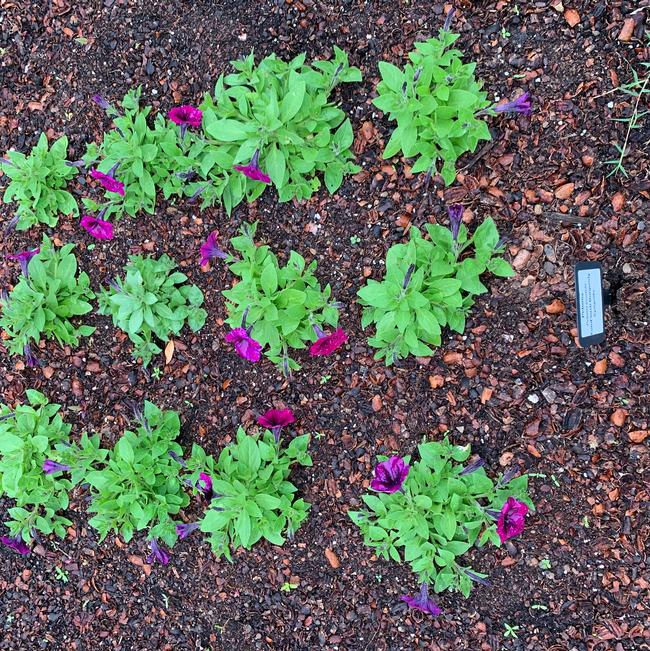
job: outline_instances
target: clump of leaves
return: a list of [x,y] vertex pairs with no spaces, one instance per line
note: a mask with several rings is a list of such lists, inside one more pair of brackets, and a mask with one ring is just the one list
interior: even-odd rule
[[70,480],[43,473],[43,463],[52,456],[54,445],[67,443],[71,426],[63,422],[59,413],[60,405],[50,403],[42,393],[30,389],[26,391],[27,402],[12,409],[6,404],[0,405],[0,494],[16,501],[16,506],[8,509],[10,519],[5,522],[11,537],[20,537],[28,543],[36,530],[46,536],[53,533],[63,539],[71,521],[59,513],[69,505],[68,492],[72,485]]
[[93,308],[88,301],[95,297],[86,272],[77,273],[77,261],[72,251],[75,245],[67,244],[58,250],[53,247],[50,239],[44,234],[39,253],[29,261],[28,276],[22,276],[12,291],[4,300],[0,299],[2,310],[0,326],[10,336],[6,343],[11,354],[22,354],[31,342],[38,343],[43,336],[48,339],[55,339],[61,344],[76,346],[80,337],[92,334],[96,328],[87,325],[75,326],[69,318],[88,313]]
[[339,82],[354,82],[362,80],[358,68],[349,66],[347,54],[334,46],[334,58],[328,61],[316,61],[310,66],[305,64],[305,53],[285,63],[272,54],[256,65],[253,54],[232,63],[237,73],[219,77],[215,89],[214,98],[206,96],[202,105],[203,127],[208,144],[201,153],[197,168],[210,185],[200,182],[190,186],[189,193],[205,189],[202,196],[204,206],[222,202],[228,212],[246,197],[250,203],[265,190],[265,184],[247,177],[233,168],[238,164],[245,165],[259,152],[259,167],[267,173],[282,202],[292,199],[308,199],[320,186],[319,173],[323,174],[326,187],[332,194],[339,188],[345,176],[361,169],[351,162],[353,134],[349,118],[328,98]]
[[103,219],[110,220],[111,216],[118,220],[125,213],[133,217],[141,210],[153,215],[155,209],[157,189],[161,189],[166,199],[174,195],[182,195],[185,182],[183,174],[193,168],[193,161],[204,144],[197,141],[192,150],[188,140],[179,141],[177,128],[161,114],[157,115],[151,128],[146,120],[152,110],[151,106],[140,107],[141,88],[129,90],[120,104],[122,111],[115,109],[111,111],[115,128],[106,132],[100,145],[90,144],[83,159],[87,167],[100,161],[97,167],[100,172],[108,173],[116,167],[116,175],[124,186],[125,193],[123,197],[115,193],[109,193],[109,198],[102,203],[89,198],[83,200],[86,209],[94,213],[103,212]]
[[173,411],[163,411],[150,402],[145,402],[143,415],[134,432],[127,429],[111,451],[101,450],[96,461],[79,480],[90,485],[91,499],[88,511],[95,514],[88,523],[99,532],[101,542],[110,531],[119,533],[127,543],[136,531],[148,529],[150,538],[160,538],[170,547],[178,540],[173,517],[190,501],[183,488],[184,484],[179,472],[180,466],[169,453],[182,456],[182,448],[175,441],[179,434],[180,424],[178,414]]
[[[523,475],[513,479],[502,475],[495,484],[487,475],[479,462],[462,466],[471,454],[470,446],[453,446],[446,437],[442,442],[427,442],[418,446],[420,461],[404,467],[408,472],[399,490],[364,495],[362,499],[368,508],[361,511],[349,511],[350,518],[360,527],[365,544],[375,549],[378,556],[398,562],[407,561],[421,583],[432,584],[436,593],[448,589],[459,590],[466,598],[470,593],[472,581],[483,582],[485,576],[462,564],[459,558],[475,545],[481,546],[489,542],[497,546],[501,544],[495,519],[509,497],[514,497],[533,509],[533,505],[528,495],[528,476]],[[405,457],[403,461],[408,464],[411,457]]]
[[488,291],[479,278],[486,271],[505,277],[514,275],[513,269],[500,255],[504,249],[499,245],[499,235],[494,221],[488,217],[469,238],[465,225],[461,225],[455,239],[450,230],[440,225],[425,225],[430,240],[424,238],[416,227],[410,228],[410,242],[393,245],[387,253],[385,278],[380,282],[371,279],[358,293],[363,310],[362,327],[375,323],[376,333],[368,342],[378,350],[375,359],[385,358],[387,366],[408,355],[425,356],[433,354],[432,346],[440,346],[442,328],[446,326],[460,333],[464,332],[466,316],[474,303],[474,297]]
[[250,335],[264,347],[268,347],[266,354],[274,363],[286,369],[299,369],[300,365],[288,356],[288,349],[303,349],[318,338],[313,326],[329,325],[336,326],[338,322],[338,311],[334,302],[330,301],[331,289],[329,284],[323,289],[314,274],[318,263],[314,260],[307,266],[304,257],[291,250],[286,266],[280,266],[278,259],[267,245],[255,246],[254,239],[257,223],[243,225],[240,235],[231,240],[232,247],[242,255],[241,259],[229,257],[229,268],[239,279],[232,289],[223,291],[229,316],[227,322],[234,328],[240,327],[244,319],[250,330]]
[[212,486],[215,495],[200,524],[201,531],[207,533],[212,549],[217,556],[232,560],[231,548],[243,547],[249,549],[263,537],[274,545],[283,545],[286,533],[291,538],[306,517],[310,505],[303,500],[294,498],[297,488],[289,480],[291,466],[297,463],[303,466],[312,466],[312,460],[307,451],[309,435],[295,437],[286,448],[282,448],[270,431],[265,430],[261,436],[249,436],[239,427],[236,442],[224,448],[214,465]]
[[410,61],[403,70],[387,62],[378,63],[382,80],[377,86],[378,97],[372,103],[388,115],[390,120],[398,122],[382,155],[388,159],[401,151],[406,158],[417,158],[412,167],[412,172],[440,173],[447,186],[455,180],[457,159],[466,152],[475,150],[479,141],[492,139],[487,124],[476,115],[488,106],[487,93],[481,90],[483,84],[474,77],[475,63],[462,63],[462,52],[457,49],[448,49],[460,36],[442,29],[437,37],[415,44],[415,51],[409,54]]
[[75,167],[67,164],[67,152],[68,140],[65,135],[55,141],[49,149],[47,136],[42,132],[37,144],[28,155],[15,151],[8,151],[8,159],[0,159],[0,167],[10,180],[3,197],[5,204],[15,200],[19,205],[16,212],[17,222],[15,227],[19,230],[24,230],[37,223],[43,223],[54,227],[58,222],[58,213],[78,215],[78,207],[73,197],[66,189],[68,180],[77,174]]
[[201,306],[205,297],[196,285],[186,284],[187,276],[174,270],[177,265],[166,253],[158,259],[133,255],[125,268],[125,278],[116,280],[107,289],[103,289],[99,297],[99,313],[111,316],[115,325],[127,333],[134,346],[133,357],[141,357],[144,365],[148,365],[152,358],[162,350],[156,341],[167,342],[171,335],[178,335],[186,322],[195,333],[204,325],[207,314]]

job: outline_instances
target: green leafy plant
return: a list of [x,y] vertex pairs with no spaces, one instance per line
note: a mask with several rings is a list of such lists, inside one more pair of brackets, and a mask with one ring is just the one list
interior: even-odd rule
[[202,197],[204,207],[221,201],[228,213],[246,197],[249,202],[259,196],[266,186],[233,169],[234,164],[246,165],[259,151],[259,163],[277,189],[280,201],[309,198],[320,186],[319,173],[323,173],[326,188],[333,193],[339,188],[345,175],[356,172],[361,168],[351,163],[353,134],[349,118],[328,98],[338,83],[361,81],[361,73],[357,68],[349,66],[346,53],[334,46],[334,57],[328,61],[315,61],[312,66],[305,65],[305,55],[301,54],[289,62],[284,62],[272,54],[256,65],[253,54],[232,63],[237,73],[219,77],[215,89],[214,97],[206,96],[200,107],[203,112],[203,128],[208,146],[202,150],[196,168],[209,183],[198,181],[187,189],[190,194],[203,190]]
[[455,180],[457,159],[466,152],[475,150],[479,141],[492,139],[487,124],[476,115],[488,106],[487,93],[481,90],[482,84],[474,77],[475,63],[462,63],[462,52],[456,49],[448,49],[460,36],[441,29],[438,37],[416,43],[414,51],[409,54],[410,61],[403,70],[387,62],[378,63],[382,80],[377,86],[378,97],[373,100],[374,105],[398,123],[386,145],[383,156],[388,159],[401,151],[406,158],[417,158],[411,172],[440,173],[446,184],[450,185]]
[[317,339],[313,326],[329,325],[334,327],[338,322],[338,311],[335,303],[330,300],[331,290],[329,284],[322,289],[314,273],[318,264],[314,260],[307,266],[304,258],[295,251],[291,251],[286,265],[281,267],[276,256],[267,245],[255,246],[254,239],[257,223],[243,225],[240,235],[231,240],[232,247],[241,254],[242,259],[229,258],[229,269],[240,279],[232,289],[223,291],[229,316],[227,322],[234,328],[240,327],[246,314],[246,322],[251,329],[251,337],[269,350],[265,353],[274,363],[287,369],[300,369],[299,364],[288,356],[288,349],[302,349]]
[[78,173],[74,166],[68,165],[66,160],[68,141],[67,137],[63,136],[57,140],[48,149],[48,140],[45,134],[41,133],[37,144],[28,155],[15,151],[8,151],[8,159],[0,159],[0,167],[10,180],[3,197],[5,204],[14,201],[18,202],[16,229],[24,230],[37,223],[43,223],[54,227],[58,222],[58,213],[78,215],[78,207],[72,195],[65,189],[69,180]]
[[260,437],[247,435],[240,427],[235,442],[223,449],[214,465],[213,488],[216,494],[199,527],[207,535],[214,553],[232,560],[231,548],[243,547],[249,550],[261,537],[276,545],[282,545],[285,540],[285,534],[291,537],[306,517],[310,505],[303,500],[294,498],[297,488],[288,480],[292,465],[297,463],[304,466],[312,466],[312,461],[307,451],[309,435],[295,437],[285,449],[276,442],[272,433],[266,429]]
[[[624,165],[624,160],[628,152],[628,145],[632,130],[637,130],[642,128],[641,120],[650,113],[650,110],[639,111],[639,106],[643,97],[650,94],[650,74],[641,79],[636,70],[632,70],[633,80],[627,84],[622,85],[613,90],[622,92],[634,98],[634,105],[630,116],[622,118],[614,118],[614,121],[625,123],[627,127],[623,144],[622,146],[615,143],[614,146],[618,152],[619,157],[604,162],[612,167],[608,175],[611,176],[617,173],[622,173],[625,177],[629,177]],[[644,62],[641,65],[650,70],[650,63]],[[650,39],[648,43],[650,46]]]
[[182,174],[193,169],[193,161],[204,146],[202,142],[196,141],[191,144],[189,138],[179,141],[178,129],[161,114],[157,114],[152,127],[146,122],[151,111],[151,106],[140,107],[141,87],[129,91],[120,103],[122,111],[113,110],[115,128],[106,132],[100,145],[90,144],[83,159],[87,167],[99,161],[97,169],[106,174],[116,167],[115,174],[124,185],[124,196],[109,192],[110,198],[102,203],[89,198],[82,199],[86,209],[93,212],[103,212],[103,219],[110,220],[111,216],[119,220],[125,213],[133,217],[141,210],[153,215],[155,210],[157,189],[161,189],[165,198],[183,194],[185,182]]
[[[509,497],[515,497],[534,509],[527,493],[529,476],[523,475],[513,479],[501,476],[495,485],[478,463],[463,468],[462,464],[471,454],[470,446],[453,446],[446,437],[442,442],[425,442],[418,446],[419,461],[411,464],[400,490],[390,493],[365,494],[362,498],[368,509],[349,512],[349,516],[360,528],[365,544],[373,548],[381,558],[408,562],[421,583],[431,584],[437,593],[449,589],[458,590],[467,598],[473,580],[482,580],[485,576],[460,563],[459,558],[475,545],[482,546],[488,542],[501,545],[493,512],[499,511]],[[408,464],[411,457],[405,457],[404,462]]]
[[[147,529],[151,538],[160,538],[170,547],[177,541],[176,526],[172,517],[190,502],[184,488],[184,483],[180,475],[180,467],[170,454],[182,455],[182,448],[175,441],[179,434],[180,424],[178,414],[173,411],[163,411],[150,402],[145,402],[143,415],[135,431],[126,430],[111,451],[95,448],[95,461],[78,476],[72,478],[90,485],[91,500],[88,511],[95,514],[88,523],[99,532],[101,542],[110,531],[119,533],[127,543],[136,531]],[[93,446],[87,441],[75,447],[62,460],[73,465],[78,455],[92,456]]]
[[201,290],[194,285],[186,284],[187,276],[174,270],[177,264],[168,256],[164,255],[158,259],[140,256],[132,256],[125,269],[125,278],[113,282],[108,289],[103,289],[99,297],[99,313],[111,316],[115,325],[127,333],[134,346],[133,356],[141,359],[146,367],[153,357],[162,350],[156,341],[168,341],[171,335],[178,335],[186,322],[195,333],[204,325],[207,314],[201,306],[204,300]]
[[77,273],[77,261],[72,251],[75,245],[67,244],[58,250],[53,247],[50,239],[44,234],[39,253],[29,261],[28,276],[22,276],[9,295],[0,301],[2,308],[0,326],[9,336],[7,347],[12,354],[23,354],[32,342],[39,342],[42,336],[48,339],[55,339],[61,344],[76,346],[80,337],[92,334],[96,328],[87,325],[75,326],[69,318],[87,314],[93,308],[88,301],[95,297],[86,272]]
[[[425,225],[430,239],[425,239],[417,228],[411,226],[409,243],[392,245],[387,254],[385,278],[380,282],[371,280],[357,293],[364,308],[362,322],[363,329],[374,323],[377,331],[368,341],[374,347],[379,349],[374,358],[385,358],[387,366],[408,355],[423,356],[432,354],[432,346],[440,346],[442,327],[447,326],[460,333],[464,332],[466,316],[474,303],[474,297],[488,291],[479,278],[486,271],[505,277],[515,275],[512,267],[499,256],[503,250],[499,245],[499,235],[494,221],[488,217],[469,238],[466,226],[461,225],[456,240],[448,229],[440,225]],[[474,249],[470,256],[470,246]]]
[[31,389],[26,391],[27,402],[12,409],[6,404],[0,405],[0,494],[16,500],[16,506],[8,509],[10,519],[5,522],[11,537],[20,537],[28,543],[36,530],[46,536],[53,533],[63,539],[71,521],[59,513],[69,507],[68,491],[73,486],[69,480],[43,473],[43,464],[52,454],[55,445],[66,443],[72,426],[64,423],[59,413],[60,405],[49,403],[47,398],[40,392]]

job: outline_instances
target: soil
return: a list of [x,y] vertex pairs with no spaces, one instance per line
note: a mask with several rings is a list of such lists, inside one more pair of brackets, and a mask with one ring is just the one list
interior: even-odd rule
[[[14,404],[33,386],[61,404],[74,433],[99,432],[110,444],[128,424],[131,402],[146,399],[181,413],[183,447],[195,441],[214,454],[230,441],[238,424],[253,425],[256,415],[273,406],[289,406],[297,415],[296,433],[312,432],[313,468],[297,470],[293,479],[313,509],[294,539],[281,548],[264,543],[219,563],[196,534],[177,544],[169,566],[148,566],[143,536],[127,545],[111,536],[100,546],[84,515],[85,492],[74,493],[69,516],[75,521],[65,540],[42,540],[26,558],[0,549],[0,649],[231,650],[467,650],[614,651],[650,649],[648,538],[648,429],[650,240],[648,119],[632,132],[625,164],[628,176],[606,176],[627,125],[612,120],[630,115],[633,98],[615,90],[650,58],[644,35],[647,0],[460,2],[454,24],[492,98],[511,98],[528,89],[534,97],[534,115],[493,119],[494,140],[462,161],[459,182],[447,189],[411,174],[405,161],[380,159],[392,126],[371,104],[381,59],[401,64],[414,41],[436,34],[447,10],[441,3],[380,0],[147,1],[0,0],[0,151],[30,149],[41,131],[70,137],[73,160],[110,124],[89,99],[97,92],[114,101],[140,83],[146,100],[165,113],[173,104],[198,102],[231,60],[245,54],[326,57],[337,43],[363,71],[365,81],[341,88],[339,99],[353,121],[360,172],[331,197],[324,189],[304,204],[278,204],[272,190],[228,218],[222,210],[160,203],[156,215],[118,222],[114,241],[96,243],[65,216],[49,234],[62,242],[72,241],[95,289],[120,272],[131,253],[168,253],[205,293],[209,320],[198,336],[184,331],[167,366],[160,357],[158,380],[132,361],[130,341],[103,316],[88,317],[98,331],[73,351],[47,342],[38,353],[44,365],[34,370],[4,353],[0,359],[2,400]],[[500,549],[475,550],[467,556],[473,567],[490,575],[490,587],[477,586],[468,600],[444,593],[439,600],[445,614],[434,619],[409,611],[399,596],[418,589],[408,567],[374,559],[345,512],[358,506],[378,454],[411,454],[423,436],[438,438],[445,432],[458,444],[470,443],[492,472],[512,466],[538,474],[531,482],[536,507],[523,534]],[[446,333],[441,349],[430,359],[408,359],[388,369],[373,358],[354,298],[365,277],[380,278],[386,248],[405,237],[407,226],[445,220],[445,201],[463,202],[473,228],[488,214],[494,217],[519,275],[512,279],[489,279],[490,293],[478,300],[464,335]],[[220,293],[233,279],[219,262],[203,273],[198,266],[198,247],[215,227],[225,242],[243,221],[259,220],[258,238],[285,256],[293,248],[318,262],[318,276],[345,305],[341,323],[351,339],[347,348],[331,358],[300,358],[303,368],[287,382],[269,361],[252,366],[235,356],[224,340],[224,305]],[[573,264],[581,259],[601,262],[613,296],[604,344],[581,350],[576,343]],[[42,233],[36,228],[3,238],[1,254],[36,245]],[[19,271],[12,262],[0,270],[0,286],[12,286]],[[12,205],[0,206],[3,223],[12,216]],[[1,516],[11,504],[0,498]],[[80,176],[78,197],[87,192]]]

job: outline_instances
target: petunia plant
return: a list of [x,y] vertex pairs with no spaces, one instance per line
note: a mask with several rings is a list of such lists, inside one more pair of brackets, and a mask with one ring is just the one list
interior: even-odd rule
[[135,430],[126,430],[111,450],[98,449],[88,440],[67,450],[59,450],[57,460],[68,467],[75,467],[78,457],[91,457],[95,448],[95,458],[82,472],[74,476],[75,481],[89,485],[91,498],[88,510],[94,514],[88,523],[99,532],[100,542],[112,531],[128,542],[136,531],[147,530],[150,540],[161,539],[167,546],[173,546],[177,539],[174,517],[189,503],[181,468],[174,457],[182,456],[182,449],[176,441],[180,430],[180,422],[177,412],[161,410],[152,403],[145,402],[143,413],[138,414]]
[[74,245],[68,244],[59,249],[55,248],[45,234],[37,253],[32,250],[24,252],[22,258],[24,274],[9,294],[0,299],[2,310],[0,317],[0,326],[8,335],[6,344],[10,354],[25,354],[28,365],[32,366],[37,364],[31,345],[39,343],[41,338],[55,339],[61,344],[76,346],[81,336],[88,336],[94,332],[94,328],[87,325],[77,325],[70,319],[88,313],[92,308],[89,301],[95,297],[86,272],[77,273],[77,261],[72,251]]
[[206,96],[200,107],[203,113],[202,127],[207,146],[200,152],[196,167],[201,175],[190,188],[190,194],[200,191],[204,206],[222,202],[228,213],[245,198],[250,202],[260,195],[270,183],[277,189],[280,201],[309,198],[321,185],[320,174],[331,194],[339,188],[345,176],[360,169],[351,161],[353,136],[350,121],[329,97],[340,82],[361,81],[361,71],[349,65],[347,54],[335,46],[333,59],[305,64],[305,55],[301,54],[289,62],[284,62],[272,54],[256,64],[252,53],[243,59],[231,62],[236,73],[219,77],[213,96]]
[[262,538],[276,545],[283,545],[286,536],[292,537],[307,516],[310,505],[301,498],[296,498],[297,487],[288,479],[293,465],[312,466],[312,460],[307,451],[309,435],[296,436],[285,448],[271,431],[265,430],[258,436],[248,435],[240,426],[235,442],[223,449],[214,465],[211,487],[213,494],[210,504],[199,524],[200,531],[205,532],[215,554],[232,560],[231,549],[242,547],[249,549]]
[[133,255],[125,269],[125,278],[110,282],[109,289],[103,289],[99,297],[99,312],[112,316],[114,324],[126,332],[134,345],[133,356],[141,359],[146,367],[154,356],[162,351],[159,342],[167,342],[171,335],[178,335],[186,322],[194,333],[204,325],[207,314],[201,306],[204,300],[201,290],[194,285],[186,283],[187,275],[174,270],[177,265],[166,254],[157,259]]
[[[360,528],[365,544],[375,549],[378,557],[408,562],[421,583],[432,586],[436,593],[449,589],[457,590],[468,597],[473,582],[486,583],[485,575],[473,570],[460,558],[474,546],[481,546],[489,542],[498,546],[504,541],[523,532],[525,514],[534,507],[528,495],[528,476],[508,472],[495,482],[487,476],[481,459],[467,463],[471,453],[470,446],[454,446],[446,438],[439,442],[425,442],[418,446],[419,461],[411,462],[410,457],[381,457],[370,486],[372,493],[362,496],[367,509],[349,512],[350,517]],[[413,599],[433,609],[426,595]]]
[[68,492],[73,485],[69,479],[60,474],[53,476],[49,458],[57,444],[67,444],[71,426],[63,422],[59,411],[61,405],[50,403],[42,393],[31,389],[26,391],[26,402],[13,408],[5,404],[0,405],[0,495],[15,500],[15,506],[8,508],[9,519],[4,523],[10,531],[2,542],[25,554],[25,543],[29,543],[37,532],[46,536],[52,533],[61,538],[65,537],[66,529],[72,522],[60,513],[66,510],[69,503]]
[[8,152],[8,158],[0,158],[0,168],[9,179],[9,183],[4,193],[3,200],[6,204],[15,201],[19,204],[15,216],[11,223],[19,230],[24,230],[37,223],[55,226],[58,222],[59,214],[78,214],[78,206],[73,196],[66,189],[68,181],[79,172],[67,160],[68,137],[64,136],[56,140],[49,149],[47,135],[41,133],[37,144],[28,155],[15,151]]
[[232,289],[223,291],[229,316],[227,321],[233,329],[226,337],[240,356],[254,362],[259,360],[262,351],[288,374],[291,369],[300,369],[299,364],[289,356],[289,349],[304,349],[311,343],[310,351],[312,355],[330,354],[345,342],[346,337],[342,330],[335,329],[327,335],[322,328],[336,328],[338,320],[337,304],[331,300],[331,290],[329,284],[323,289],[314,274],[317,264],[314,260],[308,265],[300,254],[291,250],[286,266],[281,266],[276,256],[267,245],[256,246],[253,239],[256,231],[256,224],[244,224],[240,234],[231,240],[232,247],[242,257],[228,256],[227,261],[231,270],[239,279]]
[[192,173],[195,160],[205,143],[182,138],[173,113],[168,121],[162,114],[157,114],[152,127],[148,120],[151,106],[140,107],[141,88],[128,91],[117,109],[101,98],[94,100],[112,117],[115,128],[107,131],[99,145],[93,143],[88,146],[83,161],[87,167],[95,166],[90,173],[107,194],[101,201],[88,196],[82,200],[89,215],[109,222],[113,219],[119,219],[125,213],[133,217],[141,210],[153,215],[155,209],[157,189],[161,190],[165,198],[184,195],[187,173]]
[[368,342],[377,349],[376,359],[384,358],[387,366],[408,355],[425,356],[433,354],[432,346],[441,346],[442,328],[446,326],[462,334],[465,328],[466,317],[474,303],[474,298],[488,290],[479,278],[487,272],[506,277],[514,275],[512,267],[501,256],[503,251],[496,225],[491,218],[484,219],[471,237],[462,221],[463,206],[452,206],[449,210],[451,226],[450,230],[438,224],[426,224],[427,240],[416,227],[410,227],[410,242],[393,245],[387,253],[385,275],[382,281],[370,280],[357,293],[363,307],[362,326],[375,325],[375,334]]

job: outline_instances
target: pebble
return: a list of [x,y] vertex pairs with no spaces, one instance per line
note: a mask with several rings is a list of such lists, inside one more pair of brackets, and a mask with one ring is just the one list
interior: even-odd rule
[[536,394],[530,394],[527,398],[527,400],[533,404],[537,404],[539,401],[540,400],[538,395]]

